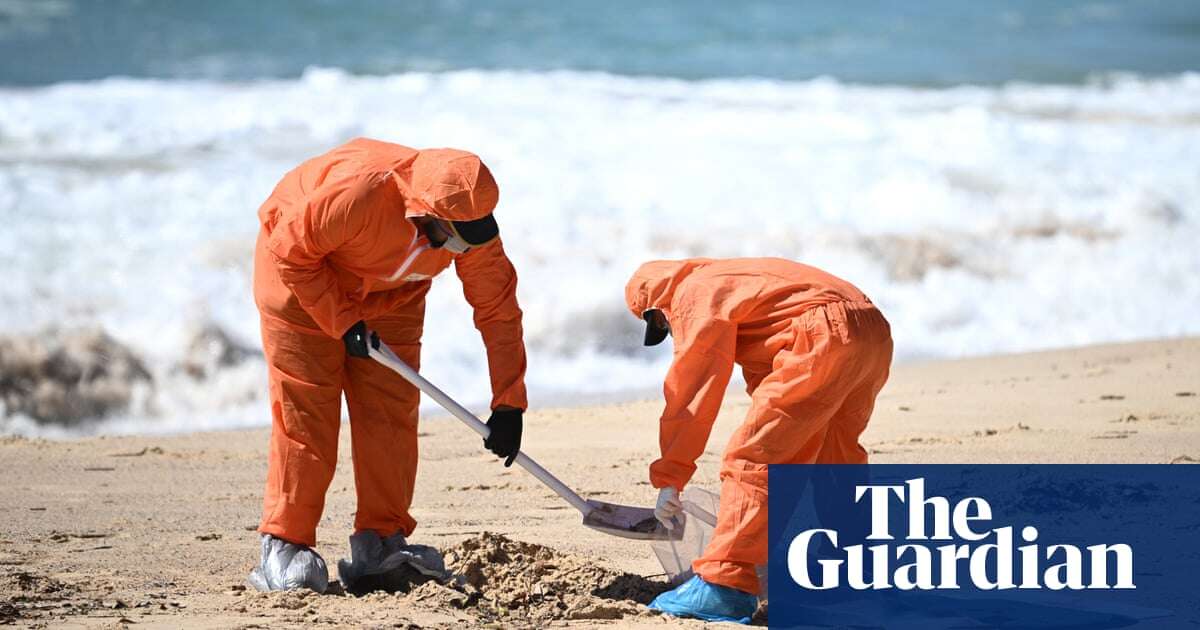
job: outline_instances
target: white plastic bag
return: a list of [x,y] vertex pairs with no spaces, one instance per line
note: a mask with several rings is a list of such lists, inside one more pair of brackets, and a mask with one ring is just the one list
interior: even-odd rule
[[[665,540],[652,542],[651,546],[673,587],[681,584],[693,575],[691,568],[692,562],[701,555],[711,539],[713,531],[716,525],[719,506],[719,495],[699,487],[686,487],[680,498],[683,504],[683,511],[686,515],[683,536],[679,541]],[[767,567],[763,564],[757,571],[761,586],[759,599],[765,602],[767,598]]]

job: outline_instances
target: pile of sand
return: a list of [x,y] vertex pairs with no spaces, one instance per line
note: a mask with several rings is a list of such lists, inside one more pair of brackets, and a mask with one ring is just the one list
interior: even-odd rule
[[405,583],[398,591],[381,584],[379,590],[355,597],[335,582],[323,596],[306,590],[260,593],[238,587],[237,602],[224,611],[273,618],[283,622],[310,625],[325,623],[343,623],[348,619],[377,625],[386,624],[402,627],[444,626],[449,622],[471,627],[540,628],[559,620],[611,620],[655,614],[644,605],[669,586],[665,581],[656,581],[598,566],[590,559],[564,554],[542,545],[519,542],[498,534],[484,533],[445,550],[446,566],[453,576],[444,582]]
[[604,568],[587,559],[566,555],[544,546],[511,540],[501,535],[485,532],[445,551],[446,566],[455,576],[446,584],[429,582],[416,587],[406,596],[410,602],[443,607],[448,606],[468,610],[485,621],[539,625],[557,619],[618,619],[628,615],[652,614],[643,606],[668,587],[666,583]]

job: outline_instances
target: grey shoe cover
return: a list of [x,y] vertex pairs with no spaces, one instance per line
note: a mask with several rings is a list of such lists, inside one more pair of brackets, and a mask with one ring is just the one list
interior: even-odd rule
[[449,578],[442,556],[435,548],[423,545],[408,545],[403,535],[398,533],[386,539],[381,538],[374,530],[354,533],[349,539],[351,552],[349,560],[343,559],[338,562],[339,577],[346,589],[352,592],[380,589],[387,590],[405,590],[413,584],[432,580],[444,580]]
[[328,572],[325,562],[317,552],[306,546],[294,544],[264,533],[261,538],[261,557],[260,564],[252,570],[247,581],[259,591],[290,590],[306,588],[323,594],[328,586]]

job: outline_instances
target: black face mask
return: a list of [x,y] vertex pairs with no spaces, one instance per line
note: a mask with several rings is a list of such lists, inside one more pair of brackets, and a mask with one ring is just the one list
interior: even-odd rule
[[424,225],[423,232],[428,240],[432,249],[440,249],[444,248],[456,255],[465,253],[471,249],[471,245],[455,233],[438,241],[435,240],[436,232],[434,228],[435,223],[431,221]]
[[436,240],[437,233],[435,229],[435,223],[432,221],[428,221],[422,228],[423,232],[430,244],[430,247],[434,249],[441,249],[445,244],[447,239]]
[[669,325],[661,328],[656,322],[656,314],[661,314],[660,309],[648,309],[643,314],[643,318],[646,323],[646,328],[643,342],[645,346],[652,346],[657,345],[666,339],[670,332]]

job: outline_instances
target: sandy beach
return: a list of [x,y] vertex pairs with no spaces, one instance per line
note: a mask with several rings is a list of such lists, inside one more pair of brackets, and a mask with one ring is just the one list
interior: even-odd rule
[[[581,527],[577,513],[519,469],[503,469],[465,428],[447,417],[423,420],[420,469],[413,513],[421,523],[411,540],[454,552],[461,563],[468,552],[489,554],[509,572],[503,588],[485,589],[474,602],[425,586],[408,595],[261,594],[245,589],[245,578],[258,556],[256,526],[266,465],[267,430],[53,441],[0,438],[0,506],[0,622],[32,627],[242,628],[304,626],[457,627],[548,625],[625,627],[700,624],[668,619],[649,612],[640,602],[661,587],[661,569],[647,545],[606,537]],[[1018,463],[1035,462],[1200,463],[1200,337],[961,360],[897,365],[864,439],[876,463],[937,462]],[[657,400],[574,408],[534,409],[526,418],[525,450],[586,496],[627,504],[652,504],[655,494],[646,479],[646,465],[655,457]],[[319,549],[332,567],[346,552],[354,501],[348,431],[343,431],[342,455],[319,533]],[[693,484],[715,490],[717,466],[726,438],[747,411],[746,394],[731,390]],[[538,599],[565,602],[557,611],[527,603]],[[542,578],[521,586],[522,575]],[[487,531],[514,541],[482,536]]]
[[[647,469],[658,458],[663,379],[679,351],[681,373],[700,375],[737,323],[737,358],[765,364],[783,323],[807,305],[867,297],[890,322],[895,364],[862,441],[876,464],[1145,463],[1149,466],[922,468],[889,495],[905,503],[908,531],[860,563],[857,526],[839,527],[831,510],[858,482],[823,497],[809,469],[776,470],[773,538],[797,553],[751,621],[854,627],[1027,627],[1061,612],[1071,624],[1162,628],[1172,621],[1200,628],[1200,598],[1188,587],[1199,564],[1200,467],[1200,426],[1200,2],[800,3],[779,0],[691,3],[403,2],[302,0],[196,3],[131,0],[0,0],[0,544],[0,627],[77,628],[700,628],[647,609],[689,562],[660,563],[653,545],[585,528],[578,511],[520,467],[507,468],[462,424],[423,398],[418,460],[383,436],[352,462],[350,424],[292,450],[276,439],[275,466],[324,483],[330,466],[302,470],[307,448],[326,464],[340,450],[315,542],[331,577],[329,592],[257,592],[246,579],[259,560],[273,397],[293,436],[330,407],[343,336],[360,321],[397,346],[421,338],[421,375],[486,418],[493,407],[525,407],[523,440],[500,428],[493,448],[523,451],[586,498],[649,509],[659,499]],[[389,460],[418,466],[409,543],[436,547],[450,577],[352,594],[338,580],[357,516],[373,526],[395,522],[388,499],[357,501],[356,464],[376,495],[415,490],[387,471]],[[703,548],[724,450],[751,406],[737,369],[708,444],[673,440],[701,457],[686,502],[688,547]],[[858,361],[835,381],[846,419],[881,383],[882,361]],[[753,599],[706,587],[678,592],[681,613],[750,612]],[[956,498],[952,536],[925,536],[913,496]],[[805,584],[798,551],[835,532],[836,562],[809,565],[831,580]],[[802,419],[734,443],[757,453],[797,441]],[[727,546],[762,542],[758,505],[747,501]],[[647,349],[645,314],[659,306],[676,337]],[[271,492],[306,509],[305,537],[316,513],[306,485],[284,483]],[[657,291],[636,271],[653,260],[681,270]],[[995,542],[982,542],[966,511],[987,501]],[[781,517],[794,490],[822,527]],[[349,371],[357,409],[376,409],[373,386]],[[685,394],[711,419],[710,386]],[[976,586],[990,606],[952,601]],[[711,582],[752,588],[735,569]],[[923,540],[937,541],[938,565],[925,560]],[[1016,607],[1006,594],[1032,594],[1035,606]],[[874,610],[858,599],[866,591],[885,596]],[[516,415],[502,414],[493,426],[517,427]]]

